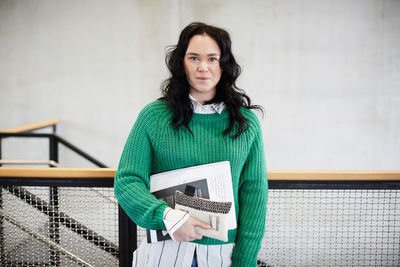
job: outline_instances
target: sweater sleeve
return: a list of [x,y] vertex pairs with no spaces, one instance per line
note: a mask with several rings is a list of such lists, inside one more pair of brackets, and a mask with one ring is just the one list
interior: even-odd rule
[[150,184],[149,175],[151,174],[152,152],[152,146],[147,129],[152,121],[149,117],[149,113],[145,107],[139,115],[130,133],[124,148],[117,171],[114,178],[114,189],[115,195],[120,205],[131,219],[138,225],[147,229],[160,230],[166,230],[163,221],[163,215],[165,208],[169,206],[166,202],[158,200],[149,192]]
[[268,193],[268,186],[266,166],[263,142],[261,128],[257,118],[253,119],[255,132],[249,153],[241,174],[239,186],[239,211],[237,235],[236,242],[232,258],[233,266],[256,266],[258,253],[261,247],[261,242],[265,232],[266,208]]

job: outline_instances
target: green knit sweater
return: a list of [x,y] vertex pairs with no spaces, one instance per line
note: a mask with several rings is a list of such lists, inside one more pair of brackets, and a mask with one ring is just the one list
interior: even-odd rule
[[[149,175],[162,172],[186,167],[222,161],[230,161],[238,229],[228,231],[228,243],[235,242],[232,260],[234,266],[256,266],[257,255],[265,232],[265,225],[266,207],[268,188],[266,167],[261,128],[257,117],[251,110],[242,108],[241,112],[249,121],[249,128],[237,138],[233,139],[229,136],[223,136],[222,132],[227,128],[229,121],[229,113],[226,109],[220,114],[194,114],[189,124],[192,134],[184,126],[176,130],[170,125],[172,113],[163,101],[158,100],[147,105],[140,113],[130,133],[122,154],[117,172],[115,176],[114,187],[116,198],[129,217],[138,225],[144,228],[165,230],[163,215],[167,203],[156,199],[149,191]],[[194,242],[201,244],[224,244],[224,242],[206,237]]]

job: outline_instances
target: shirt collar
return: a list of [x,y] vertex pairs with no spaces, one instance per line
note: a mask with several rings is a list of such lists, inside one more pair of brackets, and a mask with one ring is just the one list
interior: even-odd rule
[[205,105],[200,104],[190,93],[189,96],[193,106],[193,111],[194,113],[207,114],[217,113],[220,114],[225,108],[225,104],[222,102],[218,103],[214,103]]

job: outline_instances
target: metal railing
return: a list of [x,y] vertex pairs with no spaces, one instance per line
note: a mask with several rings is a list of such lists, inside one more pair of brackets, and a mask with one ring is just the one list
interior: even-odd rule
[[[60,144],[66,147],[100,168],[105,168],[105,165],[62,138],[55,133],[57,120],[37,123],[6,129],[0,131],[0,167],[4,164],[47,164],[52,169],[28,168],[0,168],[2,175],[0,186],[0,255],[1,265],[10,266],[50,265],[54,266],[81,265],[93,266],[94,260],[84,260],[85,256],[78,256],[80,252],[91,246],[92,251],[94,246],[113,259],[109,261],[112,265],[119,261],[120,255],[118,239],[112,236],[118,234],[118,230],[113,228],[113,233],[105,237],[94,229],[101,229],[97,225],[93,225],[90,219],[80,215],[81,220],[75,218],[75,210],[65,211],[72,197],[79,198],[78,192],[83,192],[87,195],[92,195],[92,199],[97,199],[97,204],[85,211],[88,215],[91,209],[96,209],[99,202],[107,206],[112,215],[107,216],[108,222],[118,226],[118,218],[113,218],[113,214],[118,214],[118,205],[113,193],[113,176],[108,175],[104,176],[107,172],[97,171],[97,178],[87,175],[87,170],[61,169],[52,168],[58,166]],[[11,160],[1,160],[2,150],[2,142],[8,138],[34,138],[49,139],[49,161]],[[32,222],[27,223],[23,213],[16,217],[12,214],[16,210],[22,210],[31,216],[41,218],[40,226],[32,227]],[[32,252],[25,254],[30,250],[22,240],[32,240],[23,237],[26,233],[36,241],[35,249],[42,248],[41,253]],[[68,250],[69,240],[78,237],[87,242],[86,246],[81,247],[81,251],[73,251],[72,247],[79,247],[78,242]],[[32,131],[48,127],[52,127],[52,133],[36,133]],[[101,260],[105,256],[100,254],[94,250],[89,255],[99,255]],[[45,177],[39,172],[42,170],[51,174]],[[26,255],[41,255],[39,260]],[[25,249],[15,255],[16,247]],[[124,216],[123,210],[119,210],[120,216]],[[9,234],[13,232],[11,240]],[[15,246],[16,239],[19,245]],[[85,201],[90,204],[90,199]],[[75,206],[76,211],[80,206]]]
[[[323,265],[396,266],[400,263],[400,184],[400,172],[328,172],[269,172],[269,198],[267,208],[266,231],[259,257],[260,265],[310,265],[319,266]],[[119,214],[114,231],[118,236],[118,242],[104,242],[107,238],[92,230],[90,234],[79,220],[71,221],[69,212],[54,211],[48,203],[42,199],[32,197],[27,191],[38,186],[58,187],[61,193],[64,189],[73,193],[79,187],[109,188],[108,197],[113,198],[112,184],[115,169],[94,169],[90,170],[66,169],[42,169],[32,168],[30,177],[28,168],[4,168],[0,169],[0,183],[3,187],[2,195],[7,194],[28,204],[32,208],[47,216],[53,215],[60,227],[83,237],[81,241],[110,254],[118,252],[118,260],[113,264],[123,266],[130,266],[133,252],[145,236],[144,229],[137,227],[115,203],[110,208]],[[97,202],[105,197],[93,194],[90,198]],[[319,180],[305,178],[319,175]],[[84,195],[91,191],[86,188],[82,196],[86,202]],[[94,220],[106,219],[97,216]],[[83,260],[90,263],[90,260],[80,257]],[[59,198],[60,203],[67,200]],[[91,234],[97,238],[90,238]],[[60,239],[62,244],[63,235]]]
[[[400,172],[349,172],[297,172],[276,173],[275,180],[269,180],[269,198],[267,207],[266,232],[258,258],[267,265],[277,266],[400,266]],[[281,175],[287,176],[285,180],[278,180]]]
[[[296,265],[309,266],[400,266],[400,171],[269,171],[268,175],[269,179],[269,197],[267,207],[266,232],[258,258],[260,266],[292,266]],[[0,175],[0,259],[3,266],[41,265],[72,266],[80,265],[87,266],[131,266],[133,252],[145,237],[145,230],[136,226],[118,205],[113,194],[113,179],[116,169],[9,168],[1,167]],[[49,134],[19,133],[0,133],[0,140],[10,137],[36,137],[49,139],[49,159],[58,162],[58,144],[63,144],[98,166],[105,166],[53,133]]]

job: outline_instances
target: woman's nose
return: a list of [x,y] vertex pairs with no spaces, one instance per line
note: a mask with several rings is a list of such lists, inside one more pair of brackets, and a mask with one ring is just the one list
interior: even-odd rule
[[203,61],[201,61],[199,62],[198,71],[207,71],[208,69],[207,63]]

